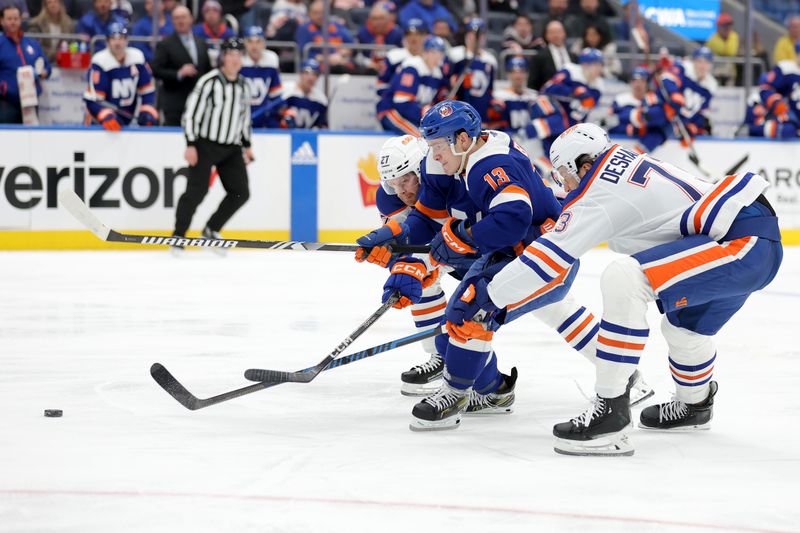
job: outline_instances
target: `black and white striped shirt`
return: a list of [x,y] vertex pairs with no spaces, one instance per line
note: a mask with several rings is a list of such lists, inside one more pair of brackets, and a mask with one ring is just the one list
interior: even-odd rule
[[250,92],[249,87],[240,74],[234,82],[229,81],[217,68],[201,77],[188,98],[182,119],[183,127],[188,146],[193,146],[199,138],[220,144],[250,146],[252,127],[251,129]]

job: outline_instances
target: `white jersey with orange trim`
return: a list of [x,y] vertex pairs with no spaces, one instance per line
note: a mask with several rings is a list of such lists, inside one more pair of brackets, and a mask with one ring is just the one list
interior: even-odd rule
[[578,188],[567,196],[562,213],[553,230],[533,242],[524,252],[493,279],[488,288],[492,302],[501,307],[525,299],[560,275],[588,250],[605,241],[613,251],[629,255],[693,234],[706,234],[719,241],[727,232],[740,210],[754,201],[769,185],[763,177],[750,173],[728,177],[712,185],[679,168],[651,157],[615,145],[599,157]]

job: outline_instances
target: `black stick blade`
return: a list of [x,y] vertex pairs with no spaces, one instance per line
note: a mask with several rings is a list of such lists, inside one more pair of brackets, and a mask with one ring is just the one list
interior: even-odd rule
[[186,389],[164,366],[159,363],[155,363],[151,366],[150,373],[156,383],[182,405],[190,410],[196,410],[202,407],[200,400]]

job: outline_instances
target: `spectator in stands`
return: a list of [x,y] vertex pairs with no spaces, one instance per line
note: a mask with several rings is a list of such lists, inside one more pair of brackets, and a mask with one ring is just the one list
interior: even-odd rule
[[622,73],[622,66],[620,61],[617,57],[617,47],[609,35],[603,33],[603,29],[589,23],[585,28],[582,38],[574,42],[570,50],[576,56],[580,55],[581,51],[585,48],[596,48],[602,52],[604,59],[604,64],[603,77],[608,78],[618,78]]
[[[725,12],[721,12],[717,20],[717,31],[711,35],[705,44],[718,57],[734,57],[739,55],[740,41],[738,33],[733,30],[733,19],[731,15]],[[735,83],[736,75],[735,64],[727,62],[718,62],[715,68],[714,74],[721,84]]]
[[310,59],[303,62],[300,74],[296,83],[288,85],[286,91],[282,94],[287,107],[281,127],[290,128],[320,129],[328,127],[327,115],[328,99],[316,86],[320,71],[320,65],[315,59]]
[[447,46],[451,46],[454,42],[454,37],[448,21],[444,19],[435,20],[431,29],[431,34],[438,37],[442,38],[445,42]]
[[638,10],[632,9],[635,3],[628,0],[623,0],[623,14],[619,21],[613,27],[615,38],[624,41],[633,41],[638,49],[646,54],[650,53],[651,38],[645,28],[644,20]]
[[[28,22],[28,31],[32,33],[53,34],[65,34],[74,33],[76,22],[68,15],[64,6],[61,0],[45,0],[39,14]],[[58,47],[59,41],[55,39],[41,39],[42,48],[49,61],[54,62]]]
[[155,107],[155,86],[150,67],[139,50],[128,47],[127,30],[122,23],[114,23],[109,26],[107,38],[107,48],[93,55],[88,77],[88,87],[83,100],[94,124],[101,124],[107,131],[118,131],[135,121],[141,126],[158,126],[159,115]]
[[[598,6],[597,11],[599,15],[606,17],[613,17],[616,13],[608,0],[598,0]],[[583,10],[582,1],[580,0],[569,0],[567,12],[571,14],[579,14]]]
[[541,26],[536,33],[543,36],[550,21],[555,20],[559,21],[562,25],[565,24],[567,16],[568,0],[548,0],[548,7],[546,15],[542,22]]
[[34,39],[24,36],[21,28],[22,18],[19,8],[15,6],[7,6],[2,9],[0,21],[3,33],[0,37],[0,123],[22,123],[22,112],[20,104],[20,93],[17,80],[17,71],[20,67],[29,65],[33,67],[36,78],[36,85],[37,93],[41,93],[40,79],[47,78],[50,74],[51,68],[40,47],[39,43]]
[[266,36],[268,39],[290,41],[294,39],[298,26],[304,21],[307,15],[307,8],[303,0],[277,0],[273,6],[269,23],[266,30]]
[[133,6],[129,0],[112,0],[111,5],[111,12],[125,22],[126,26],[131,22],[133,14]]
[[[83,35],[86,40],[90,40],[94,36],[98,35],[103,36],[107,35],[110,25],[116,22],[125,25],[126,21],[121,17],[112,12],[112,4],[111,0],[94,0],[93,5],[94,9],[80,18],[76,25],[75,31]],[[98,40],[94,46],[94,51],[98,51],[103,49],[107,46],[104,40]]]
[[399,11],[399,20],[404,27],[410,19],[418,18],[423,20],[427,25],[429,30],[433,27],[433,23],[438,19],[446,20],[450,26],[451,31],[454,32],[458,30],[457,24],[451,13],[436,0],[411,0]]
[[574,63],[575,57],[566,49],[566,32],[562,23],[557,20],[551,20],[545,28],[544,39],[547,44],[545,48],[531,59],[529,73],[529,87],[537,91],[559,71],[565,68],[567,63]]
[[223,40],[231,37],[235,37],[235,33],[226,24],[222,16],[223,12],[221,3],[216,0],[207,0],[203,3],[202,12],[202,16],[203,22],[194,26],[193,30],[195,35],[207,40],[213,39],[216,40]]
[[[298,27],[295,40],[302,54],[305,50],[305,45],[309,43],[322,43],[323,0],[314,0],[309,7],[308,21]],[[343,48],[339,49],[332,47],[328,56],[331,67],[331,72],[335,73],[350,72],[355,67],[351,61],[351,50]],[[345,26],[334,20],[330,20],[328,29],[329,41],[332,45],[354,42],[353,36]],[[323,56],[321,48],[311,48],[308,55],[321,63]]]
[[[152,36],[152,20],[153,0],[145,0],[144,4],[146,15],[135,22],[131,31],[132,36],[148,37]],[[164,7],[164,3],[159,2],[159,35],[163,37],[173,34],[174,30],[171,19],[166,16]],[[148,42],[135,42],[130,45],[142,51],[148,64],[152,62],[153,54],[153,46]]]
[[543,39],[535,37],[533,29],[533,22],[529,15],[522,13],[518,13],[512,25],[508,26],[504,32],[503,36],[504,40],[502,45],[504,49],[509,49],[515,52],[520,52],[524,50],[532,50],[542,48],[545,44]]
[[613,37],[612,31],[606,17],[599,10],[600,5],[598,0],[580,0],[580,11],[569,16],[565,24],[568,37],[574,37],[579,38],[583,36],[585,30],[588,25],[593,25],[598,28],[603,35],[607,35],[611,40]]
[[179,127],[186,100],[194,87],[199,77],[211,70],[207,46],[204,40],[192,32],[192,15],[188,8],[177,5],[172,12],[172,21],[175,32],[158,43],[152,63],[154,76],[162,82],[162,89],[158,100],[164,119],[164,125]]
[[800,41],[800,14],[787,16],[786,22],[787,34],[779,38],[774,47],[773,58],[775,64],[788,60],[794,61],[796,57],[795,47]]
[[491,12],[500,12],[515,13],[519,12],[520,8],[520,0],[488,0],[488,10]]
[[28,20],[30,16],[30,12],[26,0],[0,0],[0,9],[4,9],[6,7],[16,7],[20,12],[22,21]]
[[[393,18],[385,3],[376,3],[372,7],[365,23],[358,32],[357,37],[358,43],[367,44],[387,45],[398,47],[403,46],[403,31],[394,24]],[[386,52],[372,51],[367,51],[356,56],[356,62],[359,66],[373,74],[377,72]]]

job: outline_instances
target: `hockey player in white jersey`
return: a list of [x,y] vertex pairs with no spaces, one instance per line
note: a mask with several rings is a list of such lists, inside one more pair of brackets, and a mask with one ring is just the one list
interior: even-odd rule
[[669,348],[669,367],[677,388],[674,400],[642,410],[640,428],[669,430],[702,429],[709,427],[717,385],[712,379],[716,352],[713,337],[740,308],[751,293],[766,286],[774,278],[783,256],[776,214],[762,194],[769,185],[763,177],[750,172],[726,177],[713,185],[665,162],[611,144],[605,131],[597,125],[582,123],[568,129],[554,141],[550,155],[556,173],[570,192],[554,230],[533,242],[524,253],[498,273],[489,284],[479,288],[473,300],[500,308],[533,294],[571,267],[580,256],[603,241],[614,251],[627,255],[608,266],[601,278],[604,308],[597,343],[596,398],[586,412],[554,427],[556,452],[575,455],[632,455],[633,449],[624,431],[631,422],[626,386],[629,377],[636,369],[649,334],[646,317],[647,303],[655,301],[663,314],[662,331]]

